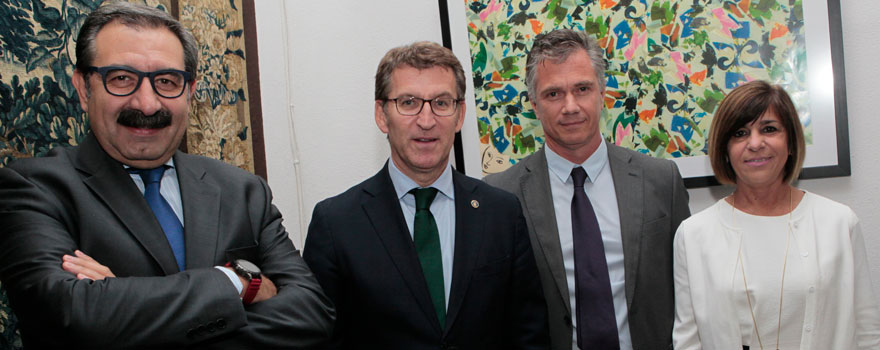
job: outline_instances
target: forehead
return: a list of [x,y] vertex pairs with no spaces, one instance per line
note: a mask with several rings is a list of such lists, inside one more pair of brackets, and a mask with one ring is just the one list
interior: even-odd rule
[[583,81],[596,82],[596,75],[592,63],[586,51],[582,49],[578,49],[570,53],[563,61],[550,58],[541,61],[537,64],[536,71],[536,78],[538,86],[551,84],[555,85],[567,81]]
[[126,65],[141,69],[177,68],[183,68],[184,62],[183,46],[177,36],[166,27],[157,26],[131,26],[115,21],[104,25],[97,34],[95,40],[95,57],[94,62],[95,66],[110,65]]
[[441,66],[433,66],[429,68],[418,69],[408,65],[404,65],[394,69],[391,75],[391,82],[389,91],[392,95],[404,93],[416,95],[418,97],[427,97],[419,95],[438,95],[442,93],[448,93],[454,95],[456,86],[455,77],[451,69]]

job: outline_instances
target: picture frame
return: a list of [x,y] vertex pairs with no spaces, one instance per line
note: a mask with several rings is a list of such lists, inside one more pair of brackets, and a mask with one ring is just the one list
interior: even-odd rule
[[[804,38],[796,39],[795,44],[805,46],[806,73],[800,73],[798,84],[807,85],[806,91],[798,91],[799,99],[809,101],[807,111],[801,116],[808,125],[808,144],[804,166],[801,178],[818,178],[850,175],[849,143],[840,12],[839,0],[827,0],[827,2],[804,2],[803,14]],[[708,160],[708,156],[700,155],[681,157],[670,157],[666,157],[676,162],[685,181],[686,186],[690,188],[717,185]],[[465,6],[452,2],[451,21],[453,25],[453,49],[459,57],[473,58],[473,53],[461,48],[474,32],[474,4],[470,2]],[[469,139],[478,131],[471,130],[467,124],[463,130],[465,147],[463,157],[456,146],[456,159],[465,159],[468,164],[485,165],[485,149],[485,129],[484,125],[479,126],[479,143]],[[484,5],[497,6],[505,1],[482,1]],[[470,110],[480,109],[479,95],[477,102],[468,106]],[[473,73],[471,61],[465,64],[466,74]],[[532,6],[539,4],[549,7],[551,2],[532,2]],[[469,166],[469,172],[473,177],[479,170]],[[552,2],[574,6],[573,2]],[[603,130],[606,140],[613,139]],[[546,22],[542,31],[550,31]],[[506,1],[512,7],[515,1]],[[447,1],[440,0],[441,6]],[[704,143],[696,147],[706,147]],[[525,74],[522,70],[516,74]],[[474,116],[480,121],[480,115]],[[704,131],[709,129],[706,123]],[[530,48],[530,41],[525,45]]]
[[[844,60],[840,5],[839,0],[827,0],[826,2],[816,1],[804,1],[810,104],[810,110],[813,126],[813,142],[808,145],[802,172],[798,179],[808,179],[850,176],[851,171]],[[708,156],[674,159],[680,169],[686,186],[692,188],[720,185],[713,175]]]

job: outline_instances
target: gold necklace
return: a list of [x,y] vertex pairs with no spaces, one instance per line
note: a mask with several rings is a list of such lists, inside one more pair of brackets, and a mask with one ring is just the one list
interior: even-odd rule
[[[786,267],[787,265],[787,258],[789,254],[790,240],[792,232],[791,226],[793,209],[792,190],[789,185],[789,214],[787,238],[781,279],[779,303],[779,311],[777,327],[776,349],[779,350],[779,342],[781,330],[781,320],[783,300],[783,293]],[[749,293],[743,261],[742,248],[742,242],[740,242],[738,251],[739,257],[745,292],[749,307],[749,309],[755,331],[759,344],[760,350],[764,349],[763,344],[760,337],[760,333]],[[735,194],[731,195],[732,217],[733,226],[738,228],[735,219]]]

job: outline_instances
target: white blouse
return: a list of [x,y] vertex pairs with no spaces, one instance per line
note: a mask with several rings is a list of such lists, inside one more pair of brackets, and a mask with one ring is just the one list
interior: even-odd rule
[[790,225],[792,232],[786,269],[780,347],[798,349],[880,349],[880,314],[870,281],[864,244],[857,218],[849,207],[807,192],[788,221],[788,215],[781,217],[758,217],[735,211],[724,199],[685,220],[678,229],[674,243],[674,278],[676,306],[673,343],[675,349],[742,349],[743,344],[759,349],[743,285],[743,265],[764,349],[775,349],[777,323],[779,312],[779,291],[787,230],[786,225]]

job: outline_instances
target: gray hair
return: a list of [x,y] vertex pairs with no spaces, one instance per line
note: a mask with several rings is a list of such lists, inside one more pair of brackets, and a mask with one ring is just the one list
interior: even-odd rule
[[98,33],[106,24],[117,22],[130,27],[166,28],[176,35],[183,46],[185,71],[189,72],[195,80],[198,61],[198,47],[194,36],[178,21],[162,10],[148,6],[123,2],[114,2],[100,7],[88,15],[83,24],[78,35],[76,45],[76,69],[84,74],[88,72],[88,68],[93,65],[96,54],[95,40]]
[[557,29],[550,32],[536,36],[527,57],[526,68],[526,83],[530,99],[534,100],[536,96],[537,65],[547,60],[558,63],[564,62],[572,53],[579,49],[585,50],[590,58],[600,88],[605,89],[605,75],[606,65],[602,49],[598,44],[595,38],[582,31],[577,31],[570,29]]

